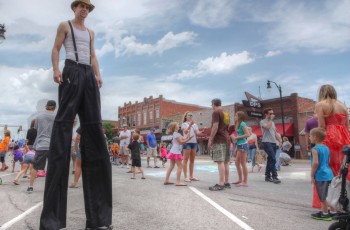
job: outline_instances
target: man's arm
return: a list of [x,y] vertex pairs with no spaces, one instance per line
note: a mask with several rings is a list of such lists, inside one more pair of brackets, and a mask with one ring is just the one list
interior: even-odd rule
[[273,121],[272,120],[268,120],[268,122],[262,125],[263,128],[270,129],[272,127]]
[[102,80],[100,72],[99,67],[98,61],[95,53],[94,42],[95,35],[94,31],[90,30],[91,32],[91,59],[93,70],[94,71],[97,82],[99,88],[101,88],[103,83]]
[[211,130],[211,132],[208,144],[208,148],[211,148],[213,141],[214,138],[218,130],[219,122],[214,122],[216,123],[213,123]]
[[57,30],[57,32],[54,45],[52,51],[52,63],[54,75],[54,81],[59,84],[63,82],[62,75],[59,69],[59,56],[60,50],[65,39],[67,32],[67,22],[61,22]]

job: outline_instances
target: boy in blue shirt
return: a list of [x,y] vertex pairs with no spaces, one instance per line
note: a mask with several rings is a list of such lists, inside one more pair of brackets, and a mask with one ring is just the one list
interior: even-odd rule
[[329,206],[326,200],[328,192],[328,188],[330,183],[333,178],[333,173],[329,166],[330,152],[327,146],[322,143],[326,136],[326,131],[321,128],[313,128],[310,133],[310,141],[316,145],[312,148],[311,165],[311,181],[316,187],[317,193],[320,199],[321,203],[321,211],[317,213],[311,214],[311,216],[313,219],[330,221],[332,218],[328,211]]

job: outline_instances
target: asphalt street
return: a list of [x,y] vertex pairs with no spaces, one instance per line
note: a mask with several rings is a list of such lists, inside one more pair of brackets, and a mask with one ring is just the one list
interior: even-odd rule
[[[249,187],[234,187],[220,191],[209,191],[208,187],[217,183],[218,175],[216,165],[207,157],[198,157],[195,163],[195,175],[200,181],[187,183],[187,187],[177,187],[173,185],[163,185],[166,168],[146,168],[145,158],[142,163],[145,171],[146,179],[142,181],[139,173],[136,180],[130,180],[131,174],[126,173],[127,169],[112,165],[113,179],[113,229],[253,229],[260,230],[275,229],[279,230],[300,229],[318,230],[325,229],[333,222],[317,221],[310,218],[310,214],[319,210],[311,209],[312,189],[309,177],[310,167],[308,162],[295,160],[291,166],[282,167],[282,171],[278,174],[283,183],[277,185],[269,182],[264,182],[264,173],[249,173]],[[35,184],[33,194],[27,194],[26,190],[30,180],[22,178],[19,185],[15,186],[12,182],[16,174],[9,171],[0,172],[3,183],[0,187],[0,201],[1,207],[0,230],[11,229],[15,230],[30,229],[38,229],[39,223],[45,178],[38,178]],[[67,230],[85,229],[85,216],[81,181],[78,189],[69,189],[67,221]],[[232,163],[230,173],[230,183],[237,180],[236,169]],[[175,182],[175,171],[170,179]],[[16,171],[20,170],[18,165]]]

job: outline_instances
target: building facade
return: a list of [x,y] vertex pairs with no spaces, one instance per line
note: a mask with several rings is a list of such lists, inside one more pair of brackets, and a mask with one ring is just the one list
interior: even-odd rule
[[[315,107],[315,101],[307,98],[299,97],[297,93],[293,93],[289,96],[282,97],[282,102],[281,102],[280,98],[276,98],[267,100],[259,100],[262,105],[261,109],[254,108],[243,105],[245,104],[235,103],[235,111],[243,111],[247,114],[248,111],[260,112],[263,113],[263,109],[268,108],[272,108],[274,112],[276,117],[274,120],[277,129],[280,134],[284,136],[288,137],[290,142],[293,144],[293,148],[296,158],[308,158],[307,151],[307,146],[304,135],[300,135],[305,127],[306,120],[313,115]],[[260,118],[247,117],[246,124],[251,127],[254,133],[261,137],[262,133],[260,125]],[[281,104],[283,102],[284,122],[284,127],[285,133],[283,134],[282,116],[281,109]]]
[[131,130],[136,128],[140,130],[142,134],[147,133],[151,127],[157,128],[155,133],[161,134],[162,124],[163,118],[166,117],[177,114],[182,114],[188,111],[192,111],[201,110],[205,108],[201,106],[179,102],[173,100],[169,100],[165,99],[161,94],[158,98],[154,98],[151,96],[147,98],[146,97],[140,102],[130,103],[132,102],[124,103],[124,107],[118,107],[119,126],[126,124]]

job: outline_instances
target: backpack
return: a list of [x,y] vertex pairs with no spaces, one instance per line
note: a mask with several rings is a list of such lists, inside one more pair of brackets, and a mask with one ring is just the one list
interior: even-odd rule
[[228,126],[230,123],[230,117],[228,113],[229,112],[225,112],[224,110],[223,114],[224,116],[223,120],[224,124]]

